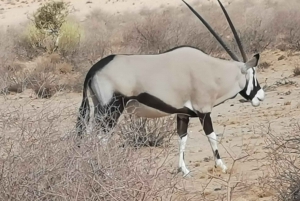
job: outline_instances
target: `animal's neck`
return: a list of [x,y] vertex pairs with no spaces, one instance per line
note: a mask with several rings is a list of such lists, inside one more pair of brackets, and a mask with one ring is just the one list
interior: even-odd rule
[[[235,79],[229,81],[225,81],[223,82],[225,83],[220,85],[219,94],[219,96],[217,97],[215,105],[217,105],[229,99],[233,98],[241,91],[245,88],[246,84],[246,76],[243,74],[242,73],[239,68],[231,70],[233,76],[234,73],[236,75]],[[228,77],[226,78],[226,77],[223,79],[229,79]],[[234,70],[238,70],[238,72],[236,71]],[[224,84],[226,83],[228,83],[229,84]]]

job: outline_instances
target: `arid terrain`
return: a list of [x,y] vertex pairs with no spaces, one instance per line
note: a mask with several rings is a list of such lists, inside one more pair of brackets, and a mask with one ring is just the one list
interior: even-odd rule
[[[242,37],[246,43],[246,47],[252,47],[248,52],[249,56],[255,53],[255,50],[260,51],[261,55],[258,78],[266,93],[265,101],[258,107],[252,107],[251,103],[242,101],[241,95],[214,108],[212,115],[215,130],[219,137],[219,152],[230,171],[226,174],[215,168],[212,151],[198,119],[193,119],[190,125],[185,157],[186,165],[191,171],[191,177],[185,178],[180,177],[180,172],[176,177],[178,192],[173,187],[174,197],[171,192],[164,192],[173,198],[166,196],[165,200],[184,200],[227,200],[230,188],[232,193],[231,200],[242,201],[256,201],[271,200],[278,192],[270,187],[274,174],[274,168],[277,163],[272,163],[270,153],[276,149],[276,144],[271,144],[276,136],[285,139],[289,139],[300,135],[299,121],[300,111],[300,48],[281,48],[277,46],[284,44],[279,40],[282,36],[275,32],[266,36],[272,38],[272,45],[266,48],[260,43],[258,48],[254,47],[255,40],[267,40],[263,37],[257,36],[253,38]],[[54,82],[61,82],[67,90],[60,90],[49,98],[40,98],[37,94],[34,87],[25,89],[20,92],[6,90],[0,96],[0,147],[2,172],[1,183],[1,200],[24,200],[32,198],[39,200],[51,194],[46,200],[83,200],[91,198],[91,192],[97,194],[97,188],[90,192],[79,189],[90,188],[88,180],[99,179],[90,172],[82,174],[84,166],[90,164],[88,157],[94,157],[93,152],[99,151],[96,145],[87,146],[84,153],[66,146],[74,146],[68,139],[75,135],[74,130],[78,109],[81,103],[83,78],[91,64],[105,55],[116,52],[139,52],[132,48],[138,46],[138,42],[131,46],[132,37],[123,47],[118,48],[118,43],[127,39],[121,39],[118,30],[108,38],[113,42],[104,45],[112,47],[107,51],[97,50],[83,55],[81,61],[90,62],[80,69],[72,64],[75,70],[65,73],[60,73]],[[100,35],[105,27],[118,27],[118,24],[125,24],[126,19],[120,20],[116,15],[128,15],[145,10],[143,16],[153,16],[149,10],[163,9],[168,10],[169,5],[181,9],[186,9],[181,1],[169,0],[160,1],[156,0],[113,0],[83,1],[69,0],[74,9],[71,13],[71,17],[83,25],[88,21],[89,31]],[[33,12],[47,1],[36,1],[0,0],[0,24],[5,34],[9,27],[23,27],[27,21],[26,14]],[[162,173],[155,179],[163,181],[169,172],[171,176],[177,169],[179,155],[178,136],[174,133],[167,148],[157,147],[144,147],[132,152],[133,156],[147,155],[151,150],[156,153],[165,152],[154,160],[159,164],[165,160],[166,154],[169,157],[164,168],[167,173]],[[28,58],[17,56],[13,58],[14,65],[8,61],[13,57],[8,55],[11,50],[12,43],[8,43],[6,48],[0,49],[7,58],[0,68],[9,69],[3,65],[13,66],[17,63],[22,68],[34,73],[37,66],[49,61],[42,59],[48,54],[40,54]],[[110,25],[109,16],[103,26],[96,27],[97,18],[90,22],[88,15],[97,13],[97,9],[101,9],[116,17],[113,22],[117,26]],[[131,200],[120,193],[120,197],[107,190],[107,197],[93,197],[93,200]],[[2,71],[2,85],[8,86],[10,71]],[[186,1],[192,5],[205,4],[210,5],[211,1]],[[255,12],[252,8],[256,1],[244,5],[248,13]],[[243,20],[237,20],[236,27],[247,27],[253,24],[243,24]],[[107,37],[102,40],[95,39],[95,44],[102,48]],[[164,19],[156,18],[151,28],[155,27],[156,22],[160,24],[165,23]],[[232,6],[239,1],[224,1],[224,5]],[[274,5],[279,1],[265,1],[265,6]],[[158,194],[162,193],[164,185],[170,187],[172,182],[156,187],[161,189]],[[157,192],[152,188],[146,189],[142,184],[141,191]],[[215,53],[214,49],[210,49],[212,54],[223,57],[224,53]],[[107,182],[107,186],[99,185],[102,190],[113,184]],[[231,9],[229,14],[237,18],[236,13]],[[194,23],[202,24],[191,14]],[[265,14],[273,14],[274,10],[268,9]],[[212,24],[221,25],[219,21],[211,20]],[[268,27],[264,29],[260,27],[258,31],[264,30],[273,31]],[[1,40],[3,48],[8,40]],[[20,70],[14,76],[23,75]],[[62,62],[68,63],[70,56]],[[155,51],[156,45],[148,52]],[[60,67],[61,72],[68,67]],[[55,177],[49,178],[54,171]],[[55,183],[55,179],[60,180],[59,184]],[[194,45],[202,47],[200,42]],[[66,175],[67,183],[62,179]],[[142,166],[148,159],[143,159]],[[160,35],[164,31],[154,33]],[[131,163],[123,163],[129,167]],[[155,182],[148,186],[156,186]],[[148,200],[154,200],[150,195]],[[76,170],[72,169],[77,163]],[[193,41],[186,40],[193,45]],[[138,176],[129,178],[134,180]],[[169,39],[167,35],[163,40]],[[73,182],[74,189],[70,187]],[[147,50],[140,48],[142,52]],[[122,160],[126,157],[121,155]],[[270,27],[275,26],[274,22]],[[230,30],[226,29],[229,34]]]

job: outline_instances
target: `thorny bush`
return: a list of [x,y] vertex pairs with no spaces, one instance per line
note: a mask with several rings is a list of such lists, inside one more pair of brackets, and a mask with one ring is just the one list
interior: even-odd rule
[[286,133],[278,135],[272,130],[269,131],[267,135],[267,145],[270,150],[269,155],[269,160],[271,171],[271,178],[268,184],[275,194],[277,200],[282,201],[296,201],[300,200],[300,143],[300,126],[299,122],[291,124],[291,130]]
[[71,118],[75,116],[73,110],[75,105],[71,104],[67,105],[59,103],[53,100],[38,100],[35,104],[41,101],[42,107],[34,107],[31,102],[1,109],[0,116],[1,135],[0,148],[0,200],[66,200],[132,200],[184,200],[184,193],[178,185],[180,175],[173,174],[168,171],[168,163],[172,149],[165,149],[155,150],[151,148],[141,150],[127,146],[122,146],[117,138],[111,137],[108,141],[107,136],[97,137],[95,132],[81,139],[76,138]]

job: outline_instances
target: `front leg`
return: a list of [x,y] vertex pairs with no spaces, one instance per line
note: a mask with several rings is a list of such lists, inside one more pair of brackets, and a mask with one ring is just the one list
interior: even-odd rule
[[189,124],[189,117],[184,115],[179,115],[178,113],[177,118],[177,132],[180,138],[179,155],[179,165],[178,172],[182,172],[184,177],[188,175],[190,172],[187,168],[185,164],[184,158],[184,154],[187,138],[188,122]]
[[210,143],[213,153],[215,161],[215,167],[219,166],[225,174],[226,170],[227,172],[227,168],[226,166],[223,162],[219,155],[217,143],[218,143],[216,134],[215,133],[213,129],[212,121],[211,118],[210,113],[203,113],[197,112],[198,115],[204,131]]

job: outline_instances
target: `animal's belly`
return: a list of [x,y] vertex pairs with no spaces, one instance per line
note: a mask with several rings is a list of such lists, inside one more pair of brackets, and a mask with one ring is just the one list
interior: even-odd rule
[[126,111],[129,113],[137,115],[135,116],[150,118],[157,118],[167,116],[171,114],[167,113],[166,113],[154,108],[148,106],[141,103],[136,100],[131,100],[127,102],[126,107]]

